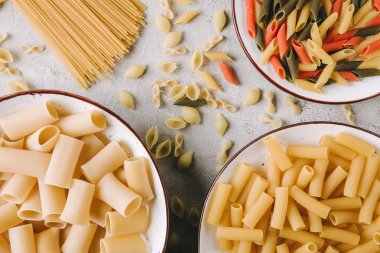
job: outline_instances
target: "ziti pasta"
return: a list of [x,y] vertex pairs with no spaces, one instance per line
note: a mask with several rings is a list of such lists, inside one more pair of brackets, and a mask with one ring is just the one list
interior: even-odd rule
[[0,142],[0,174],[9,173],[9,178],[1,177],[0,182],[0,252],[29,253],[92,252],[114,253],[118,252],[135,253],[150,253],[149,243],[145,236],[150,224],[149,204],[154,200],[155,195],[148,161],[143,157],[131,157],[119,142],[110,140],[104,144],[105,138],[97,137],[108,127],[103,112],[97,111],[82,112],[69,115],[60,115],[52,102],[43,101],[19,111],[0,117],[0,123],[2,130]]
[[[380,198],[380,182],[377,174],[380,169],[380,155],[371,151],[375,148],[370,144],[349,133],[342,132],[335,136],[321,136],[319,144],[307,146],[294,144],[283,147],[273,134],[262,140],[268,152],[268,161],[266,165],[266,176],[257,170],[260,165],[241,162],[234,170],[229,181],[218,181],[212,191],[208,207],[205,213],[205,221],[210,225],[216,227],[215,244],[220,251],[245,253],[256,252],[268,253],[281,252],[311,253],[322,252],[374,253],[380,251],[380,217],[377,211]],[[343,159],[348,158],[349,167],[345,169],[329,160],[328,153],[333,153]]]
[[291,0],[287,1],[275,0],[244,0],[246,31],[251,39],[255,40],[257,47],[262,53],[259,64],[270,63],[279,77],[294,83],[299,87],[312,92],[323,93],[323,86],[335,83],[342,85],[346,85],[353,81],[358,81],[362,78],[380,75],[380,17],[379,13],[380,5],[378,1],[342,0]]

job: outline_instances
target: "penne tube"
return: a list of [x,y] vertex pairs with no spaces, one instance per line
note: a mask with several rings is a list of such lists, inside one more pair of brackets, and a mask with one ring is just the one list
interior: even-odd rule
[[95,189],[95,185],[89,183],[82,180],[74,179],[71,187],[68,194],[64,209],[60,215],[60,219],[68,223],[78,225],[86,225],[90,223],[90,210],[91,204]]
[[380,217],[377,217],[371,224],[367,226],[365,230],[362,232],[361,236],[361,240],[363,241],[367,241],[371,239],[373,234],[378,231],[379,231],[380,227]]
[[[232,248],[232,241],[230,240],[221,239],[217,239],[217,248],[224,251],[229,250]],[[231,225],[230,221],[231,217],[230,213],[228,212],[224,212],[221,219],[220,225],[226,227],[230,227]]]
[[207,219],[207,223],[214,225],[218,225],[221,219],[227,202],[232,188],[231,184],[227,184],[222,182],[218,182],[215,187],[213,191],[210,203],[210,207],[208,209]]
[[5,253],[11,253],[11,250],[9,242],[1,235],[0,236],[0,252]]
[[92,111],[84,112],[73,114],[60,118],[58,122],[54,124],[60,129],[62,134],[69,136],[74,138],[102,131],[107,127],[107,123],[103,113],[99,111],[94,110]]
[[59,236],[60,230],[57,228],[50,228],[36,234],[35,235],[35,239],[37,251],[39,253],[61,253],[61,251],[59,241]]
[[315,160],[313,167],[314,167],[314,175],[310,182],[309,187],[309,195],[313,197],[321,197],[322,193],[323,185],[325,177],[326,172],[328,167],[329,161],[329,160],[324,159],[326,160]]
[[312,26],[311,30],[310,34],[311,32],[311,38],[315,43],[321,47],[322,47],[322,39],[320,35],[320,31],[319,30],[317,22],[316,24],[315,22]]
[[334,141],[334,140],[331,136],[325,135],[320,139],[320,140],[319,144],[322,146],[328,147],[329,151],[329,152],[334,153],[334,154],[343,158],[351,161],[355,158],[357,154],[352,150]]
[[353,23],[355,24],[359,23],[360,20],[373,8],[372,5],[371,1],[366,1],[357,11],[354,15],[353,18]]
[[10,140],[8,136],[4,134],[1,134],[1,140],[2,144],[0,146],[11,148],[18,149],[23,149],[24,147],[25,138],[17,139],[19,140],[13,140],[15,141]]
[[145,253],[149,252],[149,246],[145,236],[137,234],[133,234],[135,235],[126,235],[114,237],[107,237],[101,240],[100,242],[101,252],[104,253],[116,253],[120,252],[127,253]]
[[374,153],[375,151],[374,147],[370,145],[366,142],[358,138],[357,137],[346,132],[340,132],[335,138],[334,140],[342,145],[347,147],[355,151],[356,152],[361,154],[367,157],[371,157]]
[[221,52],[204,52],[204,55],[211,61],[223,61],[221,62],[229,61],[233,61],[233,60],[228,54]]
[[351,211],[333,211],[329,214],[329,218],[332,224],[336,226],[339,225],[347,223],[350,223],[359,224],[359,215],[357,212]]
[[0,195],[3,199],[9,202],[16,204],[21,204],[26,199],[28,195],[32,190],[34,186],[37,182],[37,179],[34,177],[27,176],[16,174],[14,174],[11,179],[9,179],[7,183],[3,188]]
[[355,50],[351,49],[343,49],[331,55],[332,59],[337,62],[338,61],[339,61],[350,58],[352,56],[355,54]]
[[148,228],[150,219],[149,218],[149,206],[142,205],[140,209],[136,213],[131,216],[127,218],[122,216],[117,212],[113,211],[106,214],[106,220],[105,224],[107,237],[110,237],[131,234],[145,234]]
[[356,197],[352,198],[348,197],[342,197],[338,198],[323,200],[320,202],[330,207],[331,209],[331,211],[336,211],[353,209],[357,209],[362,207],[362,203],[360,197]]
[[254,228],[265,213],[268,209],[270,209],[274,201],[273,198],[269,195],[263,192],[253,206],[251,207],[242,220],[245,225],[250,228]]
[[363,198],[365,198],[370,190],[370,188],[375,179],[376,178],[378,169],[380,165],[380,156],[376,154],[375,154],[370,157],[367,160],[364,170],[360,179],[359,186],[357,193],[357,194]]
[[240,241],[237,248],[236,252],[239,253],[250,253],[252,248],[253,246],[254,248],[254,244],[252,242],[248,241]]
[[231,226],[234,227],[242,227],[243,212],[243,208],[241,204],[236,203],[232,203],[230,207],[231,221]]
[[41,204],[40,193],[39,195],[38,185],[35,185],[32,191],[31,191],[26,199],[21,206],[18,212],[18,215],[21,219],[26,220],[31,220],[38,221],[43,219]]
[[216,232],[216,237],[218,240],[221,239],[237,241],[250,241],[252,242],[259,241],[263,240],[263,231],[258,229],[240,228],[228,227],[218,226]]
[[320,235],[323,238],[332,240],[348,244],[354,245],[358,245],[360,240],[360,235],[357,234],[346,230],[340,229],[333,227],[323,226]]
[[107,213],[112,211],[112,207],[102,201],[97,199],[93,199],[91,204],[90,215],[90,221],[93,223],[98,225],[102,227],[106,227],[106,215]]
[[356,197],[358,188],[359,186],[360,179],[364,169],[366,163],[366,159],[365,157],[361,155],[357,155],[353,160],[349,169],[345,184],[344,192],[344,196],[349,197]]
[[122,184],[114,175],[113,173],[109,173],[100,180],[96,187],[95,196],[96,198],[101,200],[109,205],[123,216],[125,217],[129,217],[139,210],[141,205],[142,200],[141,196],[138,195],[127,187]]
[[281,172],[277,166],[273,157],[271,155],[268,159],[267,177],[269,184],[267,188],[267,192],[270,196],[274,197],[275,193],[275,189],[280,186],[281,176]]
[[246,184],[243,189],[237,201],[237,203],[239,203],[243,205],[245,205],[246,202],[253,184],[254,184],[255,180],[258,176],[256,173],[252,173]]
[[310,182],[314,175],[314,170],[311,166],[305,165],[301,170],[298,176],[296,181],[296,185],[303,190],[308,186]]
[[112,141],[100,151],[90,160],[88,162],[81,166],[82,171],[85,177],[92,183],[97,184],[102,177],[109,173],[114,171],[122,165],[123,165],[124,161],[128,158],[126,153],[119,143],[115,141]]
[[317,245],[313,242],[309,242],[302,245],[302,246],[294,250],[293,253],[313,253],[317,252],[318,248],[317,250]]
[[295,85],[304,90],[317,93],[322,94],[324,93],[323,89],[319,87],[315,87],[314,83],[310,82],[306,80],[301,79],[298,79],[294,80]]
[[276,246],[276,253],[290,253],[290,251],[288,247],[287,243],[283,243],[281,244]]
[[378,14],[377,10],[374,9],[370,11],[356,24],[355,23],[355,27],[358,28],[366,27],[368,23],[369,23],[375,18],[379,15]]
[[265,49],[260,57],[260,61],[259,59],[260,64],[264,64],[268,62],[271,56],[275,53],[278,48],[278,42],[277,38],[274,38]]
[[313,63],[307,64],[300,63],[298,66],[299,71],[314,71],[316,70],[318,66],[317,65]]
[[25,144],[26,149],[35,151],[44,152],[48,153],[48,152],[52,151],[55,146],[57,142],[59,137],[60,131],[56,126],[52,125],[48,125],[41,128],[32,134],[26,137]]
[[32,224],[26,224],[28,225],[24,225],[16,227],[10,228],[8,232],[9,232],[9,239],[11,247],[12,253],[26,253],[24,252],[33,253],[37,253],[36,248],[35,241]]
[[272,155],[275,162],[281,171],[284,171],[288,169],[292,166],[292,163],[285,153],[277,139],[273,136],[271,135],[269,136],[264,138],[263,141],[266,147]]
[[350,161],[338,156],[333,154],[334,153],[329,153],[329,157],[330,165],[336,167],[340,166],[341,167],[347,171],[349,170],[350,166]]
[[289,198],[288,202],[287,217],[288,220],[293,230],[296,231],[303,229],[306,227],[304,222],[298,209],[293,199]]
[[91,242],[95,234],[97,228],[97,224],[89,224],[87,225],[73,225],[70,230],[70,232],[64,243],[61,248],[61,249],[63,253],[80,252],[88,252],[91,244]]
[[311,211],[307,211],[309,224],[309,228],[310,232],[318,232],[318,233],[322,231],[322,221],[321,217],[320,217],[312,212]]
[[47,170],[45,179],[45,183],[55,186],[68,189],[71,185],[76,165],[80,154],[83,147],[83,142],[74,138],[61,134],[54,149],[49,166]]
[[312,160],[308,159],[304,159],[302,158],[300,159],[295,159],[293,163],[293,166],[286,171],[282,177],[281,184],[281,186],[286,186],[290,187],[294,185],[295,184],[299,173],[303,167],[303,166],[312,164]]
[[42,127],[53,123],[58,121],[58,114],[53,104],[47,101],[43,103],[37,104],[30,107],[8,115],[0,118],[0,124],[8,137],[12,140],[17,140],[22,138],[36,131]]
[[322,48],[313,41],[309,39],[307,41],[307,48],[312,52],[314,56],[318,57],[322,62],[328,65],[334,64],[333,63],[333,61],[330,55],[325,52]]
[[298,18],[295,30],[297,32],[301,31],[304,27],[305,27],[310,15],[310,2],[306,4],[305,4],[300,13]]
[[287,156],[295,158],[318,159],[328,159],[328,148],[326,147],[315,146],[295,145],[288,145],[286,149],[286,152]]
[[[261,229],[263,232],[263,238],[265,239],[267,236],[268,230],[270,226],[269,225],[271,217],[271,211],[269,208],[264,215],[257,224],[256,227],[256,229]],[[255,244],[260,245],[264,245],[264,241],[263,240],[255,242]]]
[[[22,150],[0,147],[0,160],[2,161],[0,165],[0,172],[3,172],[19,174],[29,176],[40,178],[44,178],[51,158],[51,154],[43,153],[32,151]],[[29,169],[33,167],[33,170]]]
[[154,195],[152,187],[149,179],[148,172],[150,169],[142,156],[128,159],[124,163],[124,170],[127,181],[127,184],[130,189],[135,192],[142,197],[143,201],[149,201],[153,199]]
[[364,252],[369,253],[374,253],[379,251],[380,239],[380,234],[379,232],[375,232],[370,240],[365,243],[362,244],[347,251],[349,253],[360,253]]
[[354,4],[349,4],[342,15],[342,18],[340,22],[339,23],[338,29],[338,33],[341,34],[345,33],[348,29],[350,27],[355,9],[355,8]]
[[377,58],[377,59],[364,60],[358,67],[358,69],[365,69],[376,68],[376,69],[380,68],[380,59]]
[[288,40],[295,32],[296,25],[297,19],[297,11],[295,8],[289,15],[287,18],[286,23],[287,21],[286,30],[286,39]]
[[372,221],[372,219],[376,205],[380,197],[380,181],[376,179],[374,183],[372,185],[371,189],[368,194],[364,200],[363,205],[360,210],[359,215],[359,222],[362,224],[370,224]]
[[264,243],[261,250],[262,253],[267,253],[274,252],[278,241],[278,234],[279,234],[277,229],[270,227],[269,226],[267,234],[265,238]]
[[321,73],[316,82],[315,87],[320,88],[327,83],[331,76],[336,66],[336,62],[334,62],[330,64],[327,64]]
[[275,192],[275,201],[272,218],[270,223],[271,227],[278,229],[282,229],[284,225],[286,217],[288,205],[288,201],[289,193],[288,187],[276,187]]
[[332,13],[323,21],[319,27],[319,30],[321,38],[325,38],[326,35],[328,30],[335,24],[338,19],[338,13]]
[[234,172],[230,181],[231,187],[232,185],[231,191],[229,195],[229,200],[232,202],[236,202],[246,183],[253,172],[253,166],[247,163],[242,163],[237,166],[237,167],[234,171]]
[[297,231],[293,231],[290,227],[284,227],[284,228],[280,230],[279,237],[286,239],[292,240],[303,244],[306,243],[313,242],[317,245],[318,249],[322,248],[325,242],[325,240],[317,235],[313,234],[313,233],[302,230]]
[[326,248],[326,249],[324,253],[339,253],[339,251],[334,247],[330,245]]
[[344,169],[339,166],[327,177],[327,178],[324,183],[321,196],[323,199],[327,199],[337,188],[346,178],[348,174]]
[[17,206],[15,204],[9,203],[3,204],[5,205],[0,206],[0,234],[4,233],[4,232],[13,227],[23,222],[23,220],[19,218],[17,214],[19,210]]

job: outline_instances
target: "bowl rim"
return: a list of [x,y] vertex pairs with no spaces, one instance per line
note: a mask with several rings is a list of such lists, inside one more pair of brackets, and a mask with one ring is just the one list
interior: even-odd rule
[[303,122],[289,125],[278,128],[265,133],[254,139],[240,149],[228,160],[220,171],[215,178],[210,186],[204,201],[200,218],[200,223],[198,231],[198,253],[200,253],[200,241],[202,225],[203,216],[205,215],[205,210],[206,202],[210,199],[211,192],[219,178],[230,164],[244,151],[252,145],[257,142],[269,135],[288,129],[308,125],[334,125],[343,126],[351,128],[368,133],[380,139],[380,135],[374,132],[357,126],[351,125],[344,123],[329,121],[312,121],[308,122]]
[[169,230],[169,214],[166,189],[162,179],[162,177],[156,163],[147,147],[146,146],[143,141],[132,127],[123,119],[117,114],[111,110],[104,106],[90,99],[80,95],[65,91],[56,90],[50,89],[38,89],[36,90],[24,91],[2,96],[0,96],[0,103],[4,101],[9,100],[13,98],[22,96],[27,95],[52,94],[56,95],[60,95],[73,98],[93,105],[108,113],[114,117],[130,131],[137,139],[142,145],[148,154],[152,162],[157,173],[163,190],[165,202],[166,224],[166,233],[165,240],[162,252],[166,252],[165,251],[167,247]]
[[235,32],[239,41],[240,45],[248,59],[255,68],[262,74],[267,80],[278,88],[287,93],[302,99],[317,103],[325,104],[336,105],[351,103],[355,103],[363,101],[380,96],[380,92],[363,98],[350,100],[340,101],[335,101],[337,102],[332,101],[315,99],[310,97],[299,94],[290,90],[278,83],[274,80],[266,73],[260,68],[256,62],[251,56],[246,47],[241,36],[240,31],[238,27],[237,21],[235,4],[236,0],[231,0],[232,6],[232,11],[233,21]]

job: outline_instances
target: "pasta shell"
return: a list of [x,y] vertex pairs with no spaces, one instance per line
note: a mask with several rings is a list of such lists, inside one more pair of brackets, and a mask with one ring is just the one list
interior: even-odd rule
[[7,33],[3,33],[1,34],[0,35],[0,44],[1,44],[7,39],[8,35]]
[[232,145],[233,145],[231,141],[227,139],[225,139],[221,142],[220,146],[220,150],[218,154],[217,155],[217,159],[219,162],[223,162],[223,163],[227,161],[229,155],[229,151],[232,147]]
[[170,6],[169,1],[170,0],[160,0],[160,4],[161,6],[165,11],[165,15],[169,20],[170,18],[170,20],[174,18],[174,14]]
[[198,73],[203,82],[207,85],[208,88],[217,91],[221,91],[221,89],[219,85],[211,74],[205,71],[198,71]]
[[156,84],[161,88],[162,87],[168,87],[170,88],[175,86],[176,84],[177,86],[177,81],[172,79],[168,79],[170,80],[156,80],[155,83]]
[[155,152],[156,150],[155,158],[157,159],[161,159],[161,158],[169,156],[171,152],[171,141],[168,139],[157,145]]
[[5,74],[11,75],[14,76],[20,76],[21,74],[20,70],[16,68],[10,68],[7,67],[3,68],[0,72],[0,73]]
[[184,218],[185,214],[185,205],[183,201],[180,197],[176,196],[174,196],[171,201],[171,209],[174,214],[179,218]]
[[13,57],[11,53],[7,50],[6,49],[0,48],[0,63],[12,63],[13,61]]
[[200,218],[200,212],[196,207],[192,207],[188,212],[187,218],[187,222],[189,223],[191,227],[196,228],[199,226]]
[[181,155],[178,161],[178,169],[181,171],[183,171],[187,169],[191,166],[193,160],[193,156],[194,152],[192,151],[188,151]]
[[187,53],[187,49],[185,48],[180,47],[178,48],[166,48],[165,51],[165,55],[168,56],[172,56],[183,55]]
[[177,157],[181,156],[183,154],[183,150],[182,146],[183,148],[184,139],[182,134],[176,134],[175,139],[175,143],[174,156]]
[[214,37],[209,41],[207,42],[203,45],[203,50],[206,51],[208,51],[214,47],[225,38],[221,35],[218,35]]
[[249,106],[254,105],[259,102],[259,101],[261,97],[261,90],[257,88],[253,88],[253,89],[248,90],[244,96],[243,101],[243,105],[245,106]]
[[182,14],[175,20],[174,24],[181,25],[186,24],[193,20],[198,14],[199,16],[199,11],[197,10],[188,10]]
[[218,114],[216,117],[215,123],[215,127],[216,131],[219,135],[223,136],[228,128],[228,122],[222,114]]
[[201,120],[200,112],[195,108],[191,107],[183,106],[182,108],[181,106],[182,114],[182,118],[188,123],[193,125],[195,124],[199,124]]
[[150,128],[146,134],[146,143],[148,148],[151,149],[157,144],[159,138],[159,134],[157,126],[154,126]]
[[136,79],[141,77],[145,72],[147,67],[146,65],[133,65],[128,67],[126,73],[125,72],[125,77],[132,79]]
[[29,90],[29,87],[25,80],[13,80],[8,82],[8,86],[9,90],[13,93],[18,92],[25,91]]
[[168,96],[172,101],[176,101],[184,96],[185,96],[187,88],[187,87],[181,84],[179,84],[174,86],[169,90]]
[[194,83],[193,83],[188,86],[187,85],[186,93],[186,97],[193,101],[198,100],[200,96],[200,92],[201,93],[199,86]]
[[121,105],[127,108],[131,109],[135,109],[135,105],[133,96],[132,95],[132,94],[125,90],[121,90],[119,93],[119,100]]
[[176,117],[169,117],[165,122],[166,126],[172,129],[179,130],[185,128],[187,124],[182,118]]
[[203,64],[203,55],[201,51],[199,50],[197,50],[192,54],[191,59],[191,69],[194,71],[196,71],[200,69]]
[[173,62],[164,62],[160,63],[157,67],[158,70],[166,74],[169,74],[173,72],[177,69],[177,64]]
[[182,32],[180,31],[173,31],[175,32],[171,32],[166,35],[163,45],[166,48],[170,48],[174,47],[180,43],[182,39]]
[[170,32],[171,28],[171,26],[170,22],[167,17],[166,17],[162,15],[157,15],[155,21],[155,25],[157,30],[160,32],[165,34]]
[[154,105],[156,108],[160,108],[161,106],[161,95],[160,86],[156,84],[154,86],[153,84],[152,91]]
[[215,13],[214,13],[212,21],[214,28],[217,32],[221,32],[225,26],[227,21],[226,15],[224,10],[220,10]]

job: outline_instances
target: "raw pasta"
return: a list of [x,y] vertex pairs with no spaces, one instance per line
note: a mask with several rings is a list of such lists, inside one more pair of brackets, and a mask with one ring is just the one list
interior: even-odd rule
[[40,45],[36,45],[24,44],[26,45],[22,45],[20,48],[23,53],[40,53],[44,51],[44,47]]
[[177,130],[185,128],[187,126],[187,122],[183,119],[179,117],[168,117],[165,122],[166,126],[172,129],[176,129]]
[[220,149],[217,155],[217,160],[222,163],[226,162],[228,158],[229,151],[232,147],[233,143],[229,140],[228,139],[224,139],[220,144]]
[[160,159],[169,156],[171,152],[171,140],[168,139],[158,144],[155,151],[155,158],[158,159]]
[[157,69],[163,73],[168,74],[172,73],[173,72],[177,69],[177,64],[173,62],[163,62],[158,65],[157,64]]
[[3,63],[8,64],[13,62],[13,55],[7,50],[3,48],[0,48],[0,63]]
[[159,134],[157,126],[152,126],[148,131],[146,134],[146,144],[150,150],[151,149],[157,144],[159,138]]
[[121,90],[119,93],[119,98],[120,104],[124,107],[131,109],[135,109],[135,104],[133,95],[129,92],[125,90]]
[[217,32],[221,32],[225,26],[227,21],[226,15],[224,10],[220,10],[214,13],[212,21],[214,28]]
[[228,122],[223,115],[219,113],[216,117],[215,123],[215,127],[216,131],[219,135],[223,136],[228,128]]
[[266,113],[275,113],[276,111],[276,107],[274,102],[275,100],[275,94],[272,92],[265,92],[263,96],[265,101],[266,101],[266,105],[265,110]]
[[147,67],[146,65],[132,65],[128,67],[126,72],[125,73],[125,77],[132,79],[136,79],[141,77],[145,72]]
[[233,60],[228,54],[221,52],[213,52],[207,51],[209,52],[204,52],[204,55],[211,61],[220,61],[224,62],[233,61]]
[[163,45],[166,48],[172,48],[176,46],[180,43],[182,39],[182,35],[183,35],[181,31],[176,31],[172,32],[169,32],[166,36]]
[[243,101],[243,105],[246,106],[254,105],[260,101],[261,95],[261,90],[257,88],[253,88],[253,89],[248,90],[244,96]]
[[162,33],[169,33],[171,29],[171,24],[167,17],[166,17],[162,15],[158,14],[155,19],[155,25],[157,30]]
[[199,76],[209,89],[217,91],[221,91],[220,85],[218,84],[214,78],[209,72],[203,71],[198,71]]
[[190,22],[198,15],[199,15],[199,11],[197,10],[187,10],[179,16],[178,16],[174,22],[174,24],[179,25],[181,25],[186,24]]
[[165,48],[165,55],[170,56],[172,56],[183,55],[187,53],[187,49],[182,47],[178,47],[176,48]]
[[182,117],[184,121],[188,123],[193,125],[198,124],[201,122],[201,116],[199,111],[195,108],[186,106],[182,106],[181,108],[182,112]]
[[13,81],[9,81],[7,85],[8,85],[8,89],[13,93],[24,91],[25,91],[29,90],[29,86],[25,80],[11,80]]
[[174,150],[174,156],[176,157],[180,157],[183,153],[183,147],[184,139],[183,135],[178,133],[178,135],[177,133],[175,137]]
[[179,157],[178,164],[178,169],[181,171],[188,169],[191,165],[193,160],[193,156],[194,152],[192,151],[188,151],[184,153]]
[[218,35],[214,36],[211,40],[207,42],[203,45],[203,49],[204,51],[208,51],[214,47],[224,39],[225,38],[221,35]]
[[191,59],[191,63],[190,61],[191,68],[193,71],[197,71],[198,70],[202,67],[203,63],[203,55],[201,51],[199,50],[197,50],[192,54]]

